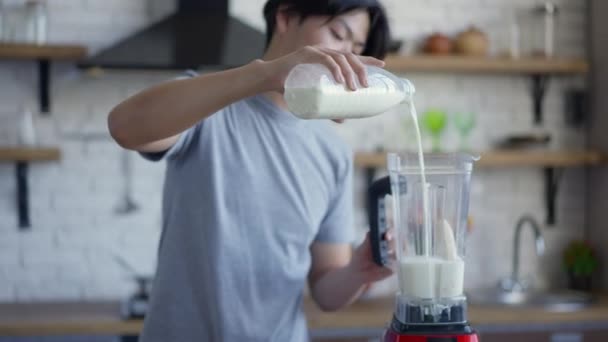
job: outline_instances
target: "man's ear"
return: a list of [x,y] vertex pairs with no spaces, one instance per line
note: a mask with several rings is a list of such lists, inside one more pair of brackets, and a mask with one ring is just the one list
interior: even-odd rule
[[275,19],[276,21],[275,29],[275,33],[279,34],[283,34],[284,33],[288,30],[289,24],[291,20],[294,20],[294,16],[289,14],[287,11],[287,6],[285,5],[281,5],[278,9],[276,13]]

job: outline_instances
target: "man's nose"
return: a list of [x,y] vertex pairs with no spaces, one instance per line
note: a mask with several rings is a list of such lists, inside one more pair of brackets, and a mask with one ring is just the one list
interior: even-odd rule
[[343,41],[340,51],[344,53],[349,53],[353,52],[353,43],[349,41],[345,41],[344,43]]

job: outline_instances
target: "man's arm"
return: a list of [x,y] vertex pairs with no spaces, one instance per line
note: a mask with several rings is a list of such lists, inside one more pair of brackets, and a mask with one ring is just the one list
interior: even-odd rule
[[282,91],[285,79],[292,68],[299,63],[319,63],[327,66],[337,80],[343,83],[356,77],[360,79],[361,84],[367,84],[365,64],[383,66],[383,62],[371,57],[360,56],[317,47],[308,46],[280,58],[270,61],[257,60],[242,67],[187,79],[168,82],[147,89],[127,99],[112,110],[108,118],[108,124],[111,135],[122,147],[145,152],[157,152],[166,150],[176,142],[180,134],[200,121],[232,103],[263,92]]
[[265,82],[263,62],[256,61],[242,67],[192,78],[166,82],[147,89],[127,99],[112,110],[108,118],[108,126],[113,137],[124,148],[147,152],[154,152],[166,150],[176,142],[180,133],[231,103],[252,95],[269,90]]
[[[337,244],[314,242],[311,247],[312,264],[308,279],[312,297],[323,311],[332,311],[340,309],[352,303],[374,282],[386,278],[393,273],[391,269],[379,266],[373,263],[369,235],[362,244],[353,251],[349,244]],[[389,233],[387,239],[392,239]]]

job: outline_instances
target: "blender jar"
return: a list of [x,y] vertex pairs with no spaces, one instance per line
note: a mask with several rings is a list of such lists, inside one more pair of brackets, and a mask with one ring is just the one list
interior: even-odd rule
[[[478,158],[462,153],[439,154],[424,154],[425,170],[423,178],[417,153],[396,154],[392,153],[388,155],[389,176],[376,182],[370,189],[370,219],[372,248],[376,262],[385,265],[393,262],[397,270],[399,289],[395,319],[402,324],[444,324],[466,323],[466,299],[463,294],[465,246],[471,173],[474,161]],[[392,194],[392,218],[395,240],[395,260],[391,260],[388,251],[388,243],[382,238],[388,229],[383,197],[387,194]]]

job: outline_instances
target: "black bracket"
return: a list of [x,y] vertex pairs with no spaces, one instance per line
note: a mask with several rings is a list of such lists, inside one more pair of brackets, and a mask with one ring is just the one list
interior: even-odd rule
[[556,203],[557,195],[559,188],[559,182],[563,173],[563,170],[559,169],[556,170],[554,167],[544,167],[545,189],[546,220],[546,224],[550,226],[554,225],[556,222]]
[[25,230],[31,226],[30,220],[29,209],[29,197],[28,174],[28,163],[24,161],[18,161],[16,164],[16,183],[17,187],[16,198],[16,203],[18,211],[18,222],[20,230]]
[[49,114],[50,108],[50,61],[47,59],[38,59],[38,71],[39,75],[38,86],[38,96],[40,109],[41,113]]
[[542,122],[543,110],[543,103],[549,83],[549,75],[535,74],[531,76],[532,78],[532,84],[531,93],[533,102],[534,124],[538,125]]

